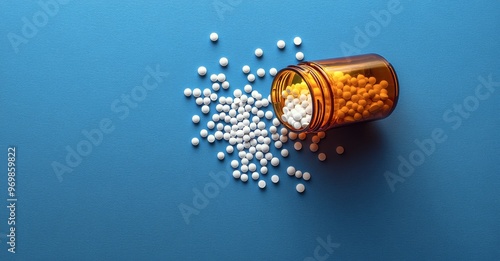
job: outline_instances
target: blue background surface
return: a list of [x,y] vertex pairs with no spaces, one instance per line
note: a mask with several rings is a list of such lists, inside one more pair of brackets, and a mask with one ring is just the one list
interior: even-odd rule
[[[500,83],[500,1],[400,1],[401,12],[391,15],[390,21],[370,36],[363,46],[356,46],[356,28],[363,30],[377,20],[370,13],[387,10],[389,1],[193,1],[69,1],[58,9],[38,31],[15,49],[9,40],[9,34],[23,35],[23,16],[30,20],[43,8],[35,1],[0,1],[0,148],[0,200],[7,206],[7,146],[17,146],[17,164],[16,255],[7,251],[6,237],[8,210],[0,207],[0,260],[313,260],[315,250],[329,260],[500,260],[500,191],[499,86],[465,117],[446,121],[442,116],[455,105],[473,101],[480,77]],[[179,209],[182,204],[193,206],[194,192],[214,182],[209,173],[221,173],[230,177],[229,158],[220,163],[214,155],[225,147],[222,142],[210,145],[204,141],[195,149],[189,142],[201,129],[189,120],[200,108],[182,94],[185,87],[209,88],[209,79],[196,76],[196,68],[206,65],[210,72],[225,72],[233,88],[247,84],[240,67],[247,63],[253,68],[279,68],[296,63],[292,41],[296,35],[305,40],[300,48],[310,60],[345,56],[344,45],[357,47],[356,53],[378,53],[388,59],[397,71],[401,88],[398,106],[390,117],[381,121],[329,131],[319,148],[329,156],[322,164],[307,149],[297,152],[286,145],[293,153],[269,174],[280,174],[281,182],[262,191],[252,179],[245,184],[229,178],[205,207],[185,221]],[[67,145],[74,148],[85,138],[81,131],[98,128],[101,119],[111,119],[113,128],[82,162],[59,180],[51,165],[54,161],[65,163]],[[429,139],[432,132],[441,129],[446,137],[413,173],[391,188],[384,175],[388,170],[398,176],[399,156],[406,159],[419,148],[413,141]],[[170,73],[127,115],[113,111],[110,106],[141,83],[148,66]],[[313,173],[303,195],[294,190],[298,180],[287,176],[284,169],[290,164]],[[256,80],[254,88],[267,94],[272,78]],[[228,57],[231,65],[222,70],[217,62],[222,55]],[[265,50],[264,58],[256,59],[252,51],[259,46]],[[278,39],[285,39],[288,45],[283,52],[275,48]],[[319,243],[328,240],[338,245],[329,252]],[[207,36],[215,30],[221,39],[213,45]],[[333,151],[337,145],[344,145],[346,153],[340,156]]]

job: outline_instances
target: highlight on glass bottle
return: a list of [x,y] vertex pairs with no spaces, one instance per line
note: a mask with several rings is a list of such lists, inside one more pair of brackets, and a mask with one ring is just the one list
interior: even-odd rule
[[399,91],[397,76],[391,64],[381,56],[376,54],[366,54],[357,56],[305,62],[289,66],[279,71],[273,81],[271,91],[271,101],[277,118],[289,129],[295,132],[316,132],[355,123],[382,119],[390,115],[396,106]]

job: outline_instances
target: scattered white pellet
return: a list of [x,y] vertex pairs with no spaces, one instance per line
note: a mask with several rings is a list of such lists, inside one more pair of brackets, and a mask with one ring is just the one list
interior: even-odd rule
[[280,49],[284,49],[286,45],[285,41],[282,40],[278,40],[280,41],[277,41],[277,47]]
[[212,90],[217,91],[221,90],[220,89],[220,84],[218,83],[213,83],[212,86]]
[[296,185],[296,188],[297,192],[302,193],[305,191],[305,185],[301,183],[300,183]]
[[197,70],[198,74],[201,76],[205,76],[207,73],[207,68],[203,66],[200,66]]
[[196,124],[200,122],[200,116],[196,115],[193,115],[192,118],[192,122]]
[[295,37],[293,40],[294,44],[297,46],[301,45],[302,43],[302,39],[299,37]]
[[277,73],[277,69],[275,68],[271,68],[269,71],[269,73],[271,76],[275,76]]
[[239,164],[240,163],[236,160],[232,160],[230,164],[232,168],[236,169],[237,167],[238,169]]
[[268,173],[268,168],[266,166],[262,166],[260,169],[260,172],[265,175],[266,174]]
[[266,182],[264,180],[260,180],[258,183],[259,188],[264,189],[266,186]]
[[253,172],[251,176],[253,180],[258,180],[260,176],[258,172]]
[[211,143],[215,142],[215,136],[211,134],[207,136],[207,140],[210,144]]
[[211,121],[207,122],[207,128],[210,129],[214,129],[215,127],[215,122],[214,121]]
[[219,152],[217,153],[217,157],[219,160],[223,160],[225,158],[225,154],[223,152]]
[[203,105],[201,109],[202,113],[204,114],[208,114],[210,111],[210,107],[207,105]]
[[319,147],[317,143],[311,143],[309,147],[309,148],[311,152],[315,152],[318,151]]
[[321,161],[325,161],[327,156],[326,155],[325,153],[322,153],[318,154],[318,159]]
[[290,152],[286,149],[282,149],[281,151],[281,155],[286,158],[287,156],[288,158],[289,153]]
[[224,83],[223,81],[221,85],[222,87],[222,88],[226,90],[230,87],[230,83],[228,81],[224,81]]
[[279,165],[280,162],[278,158],[277,157],[273,157],[271,160],[271,165],[275,167]]
[[258,73],[256,74],[260,77],[264,77],[265,75],[265,70],[263,68],[259,68],[256,73]]
[[232,145],[228,145],[226,148],[226,152],[229,154],[233,153],[234,151],[234,147]]
[[228,64],[228,59],[226,57],[222,57],[219,59],[219,63],[222,67],[226,67]]
[[295,177],[299,179],[302,178],[303,174],[302,171],[298,170],[296,170],[295,175]]
[[210,34],[210,39],[212,42],[216,42],[217,41],[219,37],[217,33],[214,32]]
[[339,156],[340,155],[344,153],[344,147],[342,146],[337,146],[336,148],[336,152]]
[[263,50],[261,48],[257,48],[254,53],[255,53],[255,56],[260,58],[260,56],[261,58],[263,54]]
[[249,82],[254,82],[256,77],[255,76],[254,74],[248,74],[247,79]]
[[308,172],[304,172],[302,176],[302,179],[306,181],[310,180],[311,176],[312,175]]
[[217,76],[217,81],[221,82],[221,83],[225,81],[226,79],[226,78],[225,74],[221,73],[220,72]]
[[187,97],[190,97],[192,94],[192,90],[190,88],[186,88],[184,91],[184,95]]
[[287,169],[287,173],[290,177],[291,176],[295,175],[296,170],[295,167],[291,166],[290,165]]
[[211,74],[210,79],[212,82],[216,82],[217,80],[217,74]]
[[251,69],[248,65],[244,65],[242,68],[243,73],[248,74],[249,73]]
[[198,146],[199,142],[199,139],[195,137],[193,138],[192,138],[191,142],[193,146]]
[[301,52],[297,52],[296,55],[296,59],[300,61],[302,61],[304,58],[304,54]]
[[251,163],[247,166],[249,167],[249,171],[253,172],[256,171],[256,164],[252,163]]
[[206,129],[202,129],[200,132],[200,136],[204,138],[208,136],[208,131]]
[[194,89],[193,90],[192,95],[196,98],[200,97],[202,93],[201,90],[202,89],[196,88]]
[[276,184],[277,183],[279,182],[279,176],[277,175],[272,175],[271,180],[272,182]]
[[241,176],[241,172],[238,170],[234,170],[232,174],[235,179],[239,179]]
[[247,165],[242,165],[240,168],[241,172],[245,173],[249,172],[247,171],[249,170]]
[[294,143],[294,149],[298,151],[302,149],[302,143],[298,141]]
[[241,174],[240,179],[242,182],[247,182],[248,180],[248,175],[246,174]]

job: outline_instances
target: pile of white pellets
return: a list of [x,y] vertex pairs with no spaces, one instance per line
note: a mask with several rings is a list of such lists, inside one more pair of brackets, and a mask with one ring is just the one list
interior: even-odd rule
[[[225,150],[217,152],[216,156],[218,160],[228,161],[233,170],[232,177],[246,183],[250,178],[256,182],[259,188],[265,189],[267,185],[265,176],[269,173],[277,173],[271,175],[270,181],[275,184],[279,182],[280,176],[274,168],[279,166],[280,162],[291,153],[283,146],[291,139],[294,150],[302,150],[303,142],[308,136],[304,133],[298,134],[290,131],[281,125],[279,120],[274,115],[269,95],[264,95],[252,87],[257,77],[263,78],[266,74],[266,69],[258,68],[254,71],[247,65],[242,65],[242,71],[246,76],[248,83],[241,88],[231,86],[225,74],[220,72],[222,68],[212,69],[219,73],[212,73],[208,76],[208,69],[204,66],[200,66],[197,71],[199,77],[208,77],[212,83],[211,88],[186,88],[183,93],[187,97],[192,97],[200,108],[200,112],[210,118],[206,123],[202,123],[200,115],[192,115],[192,122],[200,128],[199,137],[192,137],[191,144],[196,147],[202,141],[210,143],[221,143],[225,144]],[[305,92],[292,93],[296,90],[290,90],[290,113],[286,114],[291,120],[300,124],[309,124],[311,107],[307,105],[308,100]],[[298,181],[295,188],[300,194],[306,190],[304,183],[311,179],[311,174],[306,171],[299,170],[292,166],[287,166],[286,173],[290,176],[295,177]],[[310,151],[316,153],[319,149],[319,143],[325,136],[325,132],[320,132],[311,136]],[[227,67],[230,61],[227,57],[221,57],[218,64],[222,67]],[[264,56],[263,49],[258,48],[253,52],[257,58]],[[303,43],[301,37],[296,37],[292,40],[295,46],[299,46]],[[278,49],[285,49],[286,41],[280,40],[276,43]],[[304,60],[304,53],[296,52],[295,58],[299,61]],[[217,33],[212,33],[209,38],[213,42],[218,41],[219,37]],[[268,72],[271,77],[276,76],[277,68],[270,68]],[[317,158],[321,161],[326,161],[326,153],[319,153]],[[218,94],[221,89],[227,90],[229,95]],[[278,155],[271,153],[272,146],[279,151]],[[340,145],[337,149],[337,153],[342,154],[343,149]]]

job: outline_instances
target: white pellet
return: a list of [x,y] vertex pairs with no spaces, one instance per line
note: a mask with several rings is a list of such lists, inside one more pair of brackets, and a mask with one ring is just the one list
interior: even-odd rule
[[226,79],[226,78],[225,74],[221,73],[220,72],[217,76],[217,81],[221,82],[221,83],[225,81]]
[[297,192],[302,193],[305,191],[305,185],[301,183],[300,183],[296,185],[296,188]]
[[296,170],[295,167],[291,166],[290,165],[287,169],[287,173],[290,177],[291,176],[295,175]]
[[217,153],[217,157],[219,160],[223,160],[225,158],[225,154],[223,152],[219,152]]
[[265,118],[271,120],[274,116],[273,112],[271,111],[266,111],[265,114]]
[[196,98],[200,97],[202,93],[200,89],[198,88],[194,88],[196,89],[193,89],[192,95]]
[[260,172],[265,175],[266,174],[268,173],[268,168],[266,166],[262,166],[260,169]]
[[269,152],[265,154],[265,159],[269,160],[267,161],[272,161],[273,157],[272,153]]
[[234,149],[235,148],[231,145],[228,145],[226,148],[226,152],[229,154],[233,153]]
[[248,166],[246,165],[242,165],[240,168],[241,172],[246,173],[248,172]]
[[294,44],[297,46],[301,45],[302,43],[302,39],[299,37],[295,37],[293,40]]
[[211,74],[210,79],[212,82],[216,82],[217,80],[217,74]]
[[254,53],[256,57],[262,57],[263,53],[263,50],[261,48],[257,48]]
[[303,174],[302,171],[298,170],[296,170],[295,175],[295,177],[299,179],[302,178]]
[[310,180],[311,176],[312,175],[308,172],[304,172],[302,176],[302,179],[306,181]]
[[281,155],[286,158],[287,156],[288,158],[289,153],[290,152],[286,149],[282,149],[281,151]]
[[208,97],[204,97],[203,100],[203,104],[206,105],[210,105],[211,101],[212,100]]
[[304,54],[301,52],[297,52],[296,55],[296,59],[300,61],[304,59]]
[[197,70],[198,74],[201,76],[205,76],[207,72],[207,68],[203,66],[200,66]]
[[271,76],[275,76],[277,73],[277,69],[275,68],[271,68],[269,71],[269,73]]
[[325,161],[326,159],[326,154],[325,153],[322,153],[318,154],[318,159],[321,161]]
[[243,73],[248,74],[250,71],[251,70],[249,66],[248,65],[244,65],[242,68]]
[[280,40],[278,41],[277,42],[277,46],[280,50],[281,49],[285,48],[286,44],[285,41],[281,40]]
[[200,116],[196,115],[193,115],[192,118],[192,122],[196,124],[200,122]]
[[221,57],[219,60],[219,64],[224,67],[226,67],[228,64],[228,59],[225,57]]
[[278,140],[277,142],[276,140],[274,144],[275,148],[279,149],[282,148],[282,142]]
[[202,113],[207,114],[209,113],[210,109],[211,108],[207,105],[203,105],[201,109]]
[[222,81],[221,87],[226,90],[230,87],[230,83],[228,81],[224,81],[223,83]]
[[184,93],[184,94],[186,97],[190,97],[192,94],[192,90],[189,88],[185,88]]
[[208,136],[208,131],[206,129],[202,129],[200,132],[200,136],[204,138]]
[[264,77],[265,75],[265,70],[263,68],[259,68],[256,73],[258,73],[256,74],[260,77]]
[[255,80],[255,75],[253,74],[248,74],[247,79],[249,82],[254,82]]
[[[257,164],[251,163],[247,166],[249,167],[249,171],[253,172],[256,171],[257,168],[256,165]],[[252,155],[251,153],[250,155]]]
[[277,175],[272,175],[271,180],[272,182],[276,184],[277,183],[279,182],[279,176]]
[[280,121],[276,118],[275,117],[272,121],[273,125],[277,127],[281,124]]
[[253,172],[251,175],[253,180],[258,180],[260,176],[258,172]]
[[236,160],[232,160],[230,164],[231,164],[231,167],[235,169],[238,168],[239,164],[240,163]]
[[212,42],[216,42],[217,41],[219,37],[217,33],[214,32],[210,34],[210,39]]
[[223,137],[223,133],[220,131],[216,131],[214,135],[217,140],[221,140]]
[[248,175],[246,174],[241,174],[240,179],[241,181],[246,182],[248,181]]
[[232,174],[235,179],[239,179],[241,176],[241,172],[238,170],[234,170]]
[[259,188],[264,189],[266,186],[266,182],[264,180],[260,180],[258,183]]
[[215,140],[215,136],[211,134],[207,136],[207,140],[209,143],[213,143]]
[[191,142],[193,146],[198,146],[199,142],[199,139],[195,137],[193,138],[192,138]]
[[279,165],[280,162],[278,158],[277,157],[273,157],[271,160],[271,165],[275,167]]
[[340,155],[344,153],[344,147],[342,146],[337,146],[336,149],[337,154]]

